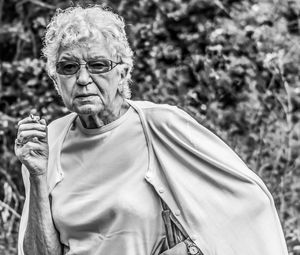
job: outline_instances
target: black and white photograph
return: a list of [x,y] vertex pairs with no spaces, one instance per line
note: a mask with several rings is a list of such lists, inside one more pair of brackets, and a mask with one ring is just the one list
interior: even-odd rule
[[32,0],[0,0],[0,255],[300,255],[300,0],[96,0],[92,1]]

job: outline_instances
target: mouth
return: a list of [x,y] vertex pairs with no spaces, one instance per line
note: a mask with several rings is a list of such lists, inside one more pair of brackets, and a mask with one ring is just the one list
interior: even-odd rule
[[76,95],[75,98],[83,98],[92,97],[99,96],[96,94],[78,94],[80,95]]

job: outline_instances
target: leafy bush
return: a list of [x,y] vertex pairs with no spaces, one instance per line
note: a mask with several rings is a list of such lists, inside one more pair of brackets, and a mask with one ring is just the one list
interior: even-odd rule
[[[247,0],[213,0],[172,0],[163,2],[156,0],[112,0],[102,2],[113,7],[126,19],[130,42],[135,52],[135,65],[132,88],[134,99],[141,99],[176,105],[183,108],[204,125],[212,130],[230,145],[258,175],[262,177],[273,195],[284,230],[289,250],[292,255],[300,254],[299,214],[300,210],[300,160],[299,156],[300,142],[300,99],[299,76],[300,57],[299,22],[300,5],[298,1],[284,0],[279,2],[268,0],[261,1]],[[0,117],[0,149],[1,153],[0,170],[0,224],[4,232],[0,232],[0,249],[6,247],[8,254],[16,254],[16,235],[21,207],[24,200],[24,192],[20,172],[20,165],[13,152],[17,121],[28,115],[32,110],[41,115],[49,122],[67,112],[45,72],[45,60],[40,58],[41,40],[45,27],[56,7],[65,8],[67,4],[63,1],[21,1],[14,0],[3,4],[0,31],[1,50]]]

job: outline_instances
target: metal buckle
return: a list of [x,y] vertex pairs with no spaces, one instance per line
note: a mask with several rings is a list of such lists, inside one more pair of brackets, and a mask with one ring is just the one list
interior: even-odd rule
[[184,242],[186,245],[187,250],[188,254],[189,255],[203,255],[203,254],[200,249],[195,245],[197,244],[194,244],[191,240],[187,239],[185,240],[184,241]]

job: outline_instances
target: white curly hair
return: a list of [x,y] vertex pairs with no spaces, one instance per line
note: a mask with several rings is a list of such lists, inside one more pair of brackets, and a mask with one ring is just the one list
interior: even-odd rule
[[[56,79],[56,64],[58,57],[58,52],[61,47],[65,47],[83,44],[90,41],[96,41],[102,36],[106,41],[109,49],[113,57],[114,57],[126,65],[126,75],[119,89],[123,97],[130,98],[131,95],[129,85],[131,78],[131,73],[133,66],[133,53],[128,41],[125,30],[125,24],[123,18],[110,10],[98,5],[95,5],[84,8],[80,6],[70,7],[64,10],[58,9],[48,25],[45,33],[44,44],[42,51],[47,60],[47,71],[50,77],[55,81]],[[57,84],[54,82],[57,90]]]

